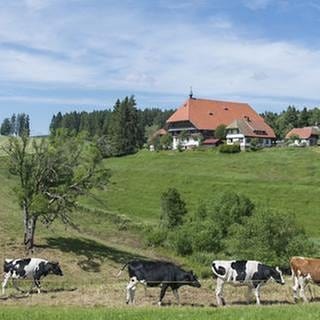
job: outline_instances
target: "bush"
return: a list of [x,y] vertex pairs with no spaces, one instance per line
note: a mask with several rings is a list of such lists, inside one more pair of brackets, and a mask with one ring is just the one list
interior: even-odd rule
[[193,251],[192,246],[192,237],[190,233],[184,227],[179,229],[174,232],[170,233],[169,242],[170,242],[172,247],[176,252],[178,254],[182,256],[190,255]]
[[146,238],[145,236],[146,245],[149,246],[153,247],[162,246],[166,240],[168,234],[166,230],[163,229],[165,228],[154,228],[156,229],[151,228],[151,229],[146,230]]
[[187,211],[185,202],[182,199],[179,192],[174,188],[169,188],[168,191],[163,193],[161,197],[161,224],[168,229],[172,229],[182,224],[183,222],[183,217],[186,215]]
[[260,142],[259,144],[259,139],[255,138],[253,139],[251,139],[250,146],[250,150],[253,151],[258,151],[263,149],[262,145],[261,144]]
[[314,247],[312,243],[307,237],[303,229],[297,226],[294,216],[287,214],[281,214],[268,210],[254,214],[246,219],[242,224],[237,224],[233,225],[230,231],[228,239],[225,241],[228,253],[235,259],[254,259],[262,261],[271,265],[278,265],[282,267],[287,267],[290,257],[297,255],[310,255],[314,254]]
[[239,153],[241,151],[240,146],[241,145],[236,144],[230,145],[224,144],[219,147],[219,152],[224,153]]
[[254,205],[249,198],[243,195],[232,192],[228,192],[221,194],[219,198],[215,201],[212,207],[211,213],[209,209],[208,215],[214,220],[217,225],[223,237],[227,236],[229,227],[233,224],[241,224],[244,218],[252,215],[254,210]]

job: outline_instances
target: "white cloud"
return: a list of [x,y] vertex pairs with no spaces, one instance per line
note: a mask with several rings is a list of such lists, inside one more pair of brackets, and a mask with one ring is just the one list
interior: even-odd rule
[[243,0],[245,6],[251,10],[259,10],[264,9],[270,4],[272,0]]
[[[226,98],[233,95],[248,96],[292,97],[299,97],[307,99],[319,99],[318,75],[320,74],[320,52],[290,42],[282,41],[255,40],[251,37],[239,35],[235,26],[229,18],[218,15],[196,24],[191,20],[177,16],[163,18],[159,15],[150,15],[135,8],[128,9],[109,6],[107,11],[99,10],[89,6],[66,13],[62,10],[62,6],[52,6],[49,11],[42,11],[40,1],[32,0],[29,4],[32,8],[41,8],[31,12],[21,12],[14,6],[0,12],[0,41],[10,41],[16,44],[44,50],[42,54],[28,50],[0,48],[0,77],[2,81],[58,84],[63,87],[68,85],[91,88],[126,90],[132,93],[139,91],[177,94],[186,93],[192,84],[197,95]],[[271,2],[266,0],[247,0],[245,5],[255,10],[264,8]],[[51,55],[46,55],[46,50],[51,51]],[[192,3],[188,0],[185,5]]]

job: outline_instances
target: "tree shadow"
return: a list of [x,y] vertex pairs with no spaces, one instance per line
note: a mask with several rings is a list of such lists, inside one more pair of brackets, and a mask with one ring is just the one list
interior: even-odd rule
[[91,239],[82,238],[62,237],[50,237],[46,239],[48,244],[39,247],[46,248],[51,248],[60,250],[64,252],[73,253],[77,255],[85,256],[85,259],[78,262],[79,267],[85,271],[90,272],[100,272],[101,265],[103,261],[107,259],[113,261],[117,263],[125,263],[131,260],[136,259],[145,259],[145,257],[121,250],[110,247]]

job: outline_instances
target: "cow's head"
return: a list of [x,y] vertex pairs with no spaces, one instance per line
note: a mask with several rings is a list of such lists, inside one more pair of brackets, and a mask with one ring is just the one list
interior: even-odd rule
[[193,273],[192,269],[190,272],[186,272],[184,276],[184,279],[188,285],[199,288],[201,287],[201,285],[197,278],[197,276]]
[[49,271],[53,274],[61,276],[63,276],[63,273],[59,264],[59,262],[49,262],[48,264],[50,267]]
[[278,283],[282,285],[286,284],[285,283],[282,273],[282,271],[278,268],[280,267],[276,267],[276,268],[272,270],[272,274],[271,277]]

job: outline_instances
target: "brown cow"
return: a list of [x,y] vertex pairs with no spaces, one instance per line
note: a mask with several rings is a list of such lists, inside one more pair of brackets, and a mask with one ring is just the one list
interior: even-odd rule
[[[305,294],[305,288],[308,283],[314,283],[320,286],[320,259],[309,258],[301,257],[292,257],[290,261],[290,265],[292,273],[293,281],[293,294],[295,302],[298,300],[299,296],[305,301],[303,302],[309,302]],[[312,298],[311,286],[309,286],[310,293]]]

